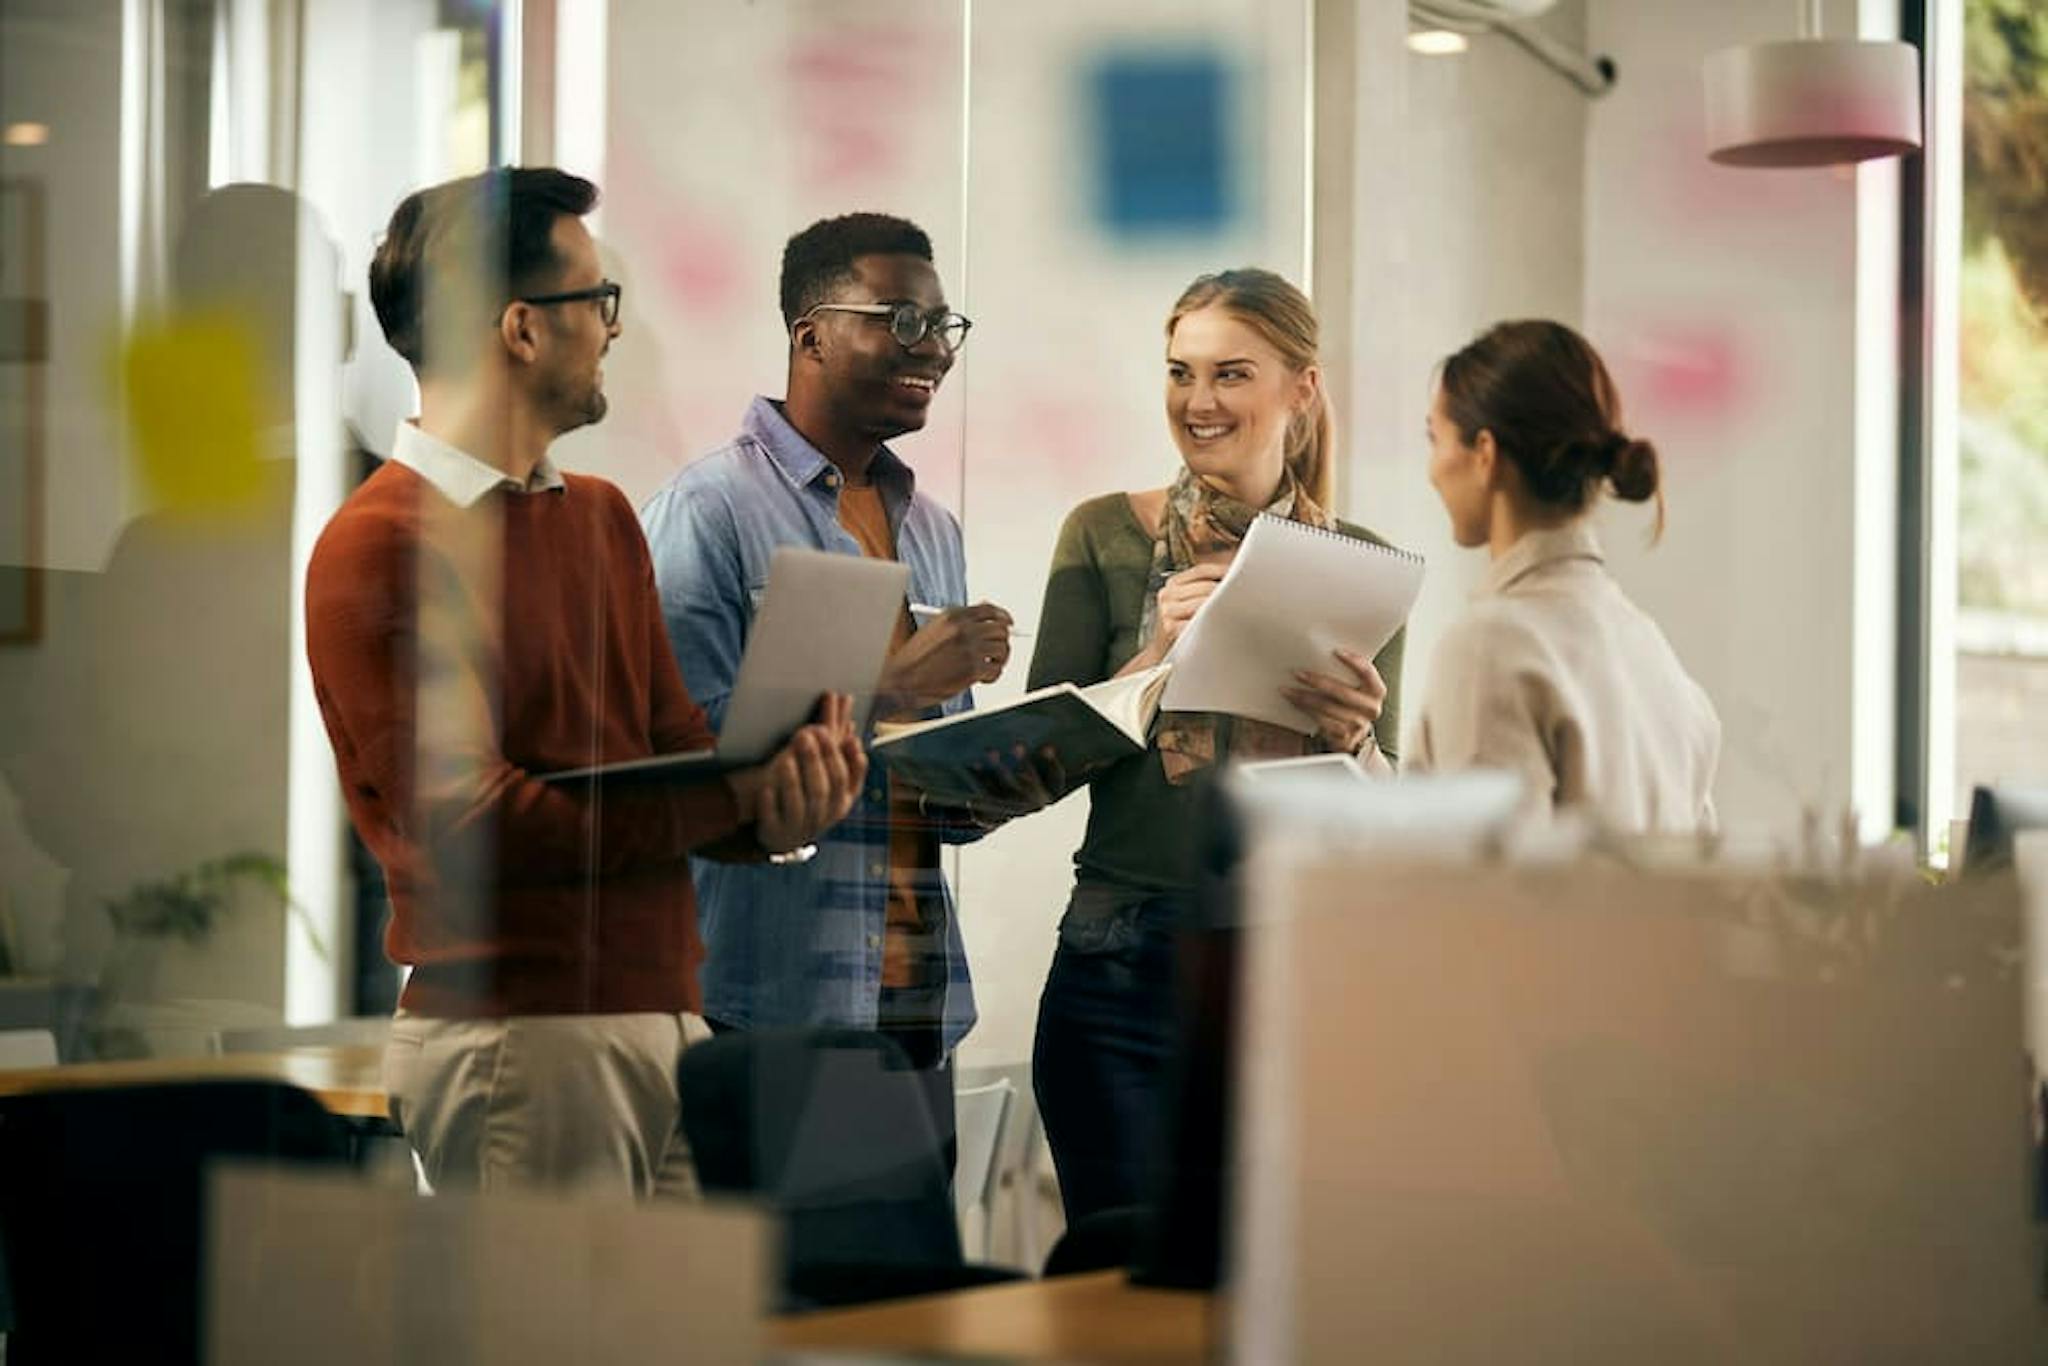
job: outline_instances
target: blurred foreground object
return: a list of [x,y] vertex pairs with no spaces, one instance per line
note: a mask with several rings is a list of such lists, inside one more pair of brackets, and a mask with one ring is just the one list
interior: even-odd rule
[[236,1170],[221,1173],[212,1185],[207,1358],[214,1366],[429,1361],[439,1366],[551,1366],[565,1362],[612,1366],[667,1360],[732,1364],[757,1362],[770,1243],[765,1219],[742,1209],[505,1192],[418,1198],[413,1192],[329,1176]]
[[1237,1360],[1433,1360],[1846,1362],[1879,1359],[2048,1360],[2024,1093],[2018,895],[2009,877],[1935,887],[1878,859],[1823,871],[1637,865],[1589,858],[1541,868],[1421,861],[1268,835],[1249,849],[1244,963],[1230,1340]]

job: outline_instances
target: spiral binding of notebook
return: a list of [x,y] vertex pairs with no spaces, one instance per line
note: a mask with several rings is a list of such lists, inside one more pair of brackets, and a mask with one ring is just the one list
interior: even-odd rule
[[1254,520],[1254,525],[1270,524],[1296,534],[1318,536],[1338,540],[1348,545],[1371,550],[1407,561],[1419,566],[1425,564],[1425,557],[1419,553],[1389,544],[1352,535],[1335,527],[1322,527],[1282,517],[1272,513],[1260,512]]

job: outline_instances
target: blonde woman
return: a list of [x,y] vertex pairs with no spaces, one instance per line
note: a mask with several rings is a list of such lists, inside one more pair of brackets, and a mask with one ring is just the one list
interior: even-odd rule
[[[1301,711],[1298,730],[1225,715],[1162,714],[1150,749],[1101,773],[1091,783],[1088,831],[1075,857],[1076,878],[1038,1017],[1033,1076],[1070,1224],[1100,1209],[1148,1202],[1155,1196],[1162,1145],[1160,1092],[1174,1049],[1173,934],[1190,912],[1196,873],[1196,802],[1217,770],[1230,761],[1343,750],[1379,771],[1391,769],[1403,637],[1399,634],[1374,658],[1338,650],[1325,670],[1301,674],[1284,694]],[[1316,316],[1302,292],[1271,271],[1242,269],[1199,278],[1183,293],[1166,322],[1165,409],[1182,464],[1168,487],[1092,498],[1069,513],[1055,550],[1028,681],[1033,689],[1062,681],[1085,685],[1157,664],[1219,581],[1254,517],[1266,512],[1368,540],[1376,537],[1331,515],[1332,421],[1318,366]]]

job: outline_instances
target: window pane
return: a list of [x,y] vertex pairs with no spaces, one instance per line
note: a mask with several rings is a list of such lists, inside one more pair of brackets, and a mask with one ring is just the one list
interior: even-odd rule
[[1963,259],[1960,266],[1955,749],[1955,811],[1966,813],[1973,785],[2048,775],[2048,383],[2048,324],[2048,20],[2036,0],[1967,0],[1964,33]]

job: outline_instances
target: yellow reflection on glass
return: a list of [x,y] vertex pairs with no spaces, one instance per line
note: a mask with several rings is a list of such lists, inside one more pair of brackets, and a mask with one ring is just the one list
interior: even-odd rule
[[259,398],[258,354],[248,325],[231,313],[184,314],[169,320],[142,324],[129,334],[122,349],[119,369],[137,470],[156,507],[169,512],[213,513],[237,510],[254,504],[267,484],[258,435],[264,421]]

